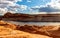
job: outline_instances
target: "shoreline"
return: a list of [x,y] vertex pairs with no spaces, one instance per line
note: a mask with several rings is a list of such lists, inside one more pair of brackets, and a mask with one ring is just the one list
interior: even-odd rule
[[40,26],[45,25],[60,25],[60,22],[25,22],[13,21],[8,21],[2,20],[6,22],[7,22],[18,25],[36,25]]

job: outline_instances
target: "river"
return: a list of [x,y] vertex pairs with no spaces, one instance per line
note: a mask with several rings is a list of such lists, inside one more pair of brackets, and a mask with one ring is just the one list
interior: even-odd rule
[[45,25],[60,25],[60,22],[24,22],[12,21],[7,21],[3,20],[6,22],[18,25],[27,25],[25,24],[30,25],[40,25],[38,26]]

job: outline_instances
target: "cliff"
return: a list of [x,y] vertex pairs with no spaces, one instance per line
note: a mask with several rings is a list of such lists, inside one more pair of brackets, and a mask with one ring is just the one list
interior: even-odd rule
[[10,20],[15,21],[19,21],[32,22],[45,22],[43,21],[48,22],[58,22],[56,21],[60,22],[60,14],[41,14],[35,15],[23,14],[17,13],[13,14],[9,12],[7,12],[3,17],[4,20]]

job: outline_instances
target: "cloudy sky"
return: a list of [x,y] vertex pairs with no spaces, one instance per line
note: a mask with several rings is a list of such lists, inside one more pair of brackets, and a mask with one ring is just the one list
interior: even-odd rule
[[33,14],[46,13],[60,13],[60,0],[0,0],[0,14],[4,14],[8,11],[14,13],[22,13]]

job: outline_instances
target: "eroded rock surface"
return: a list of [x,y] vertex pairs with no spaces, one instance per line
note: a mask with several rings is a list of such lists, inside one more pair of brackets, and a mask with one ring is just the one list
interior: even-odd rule
[[33,26],[26,25],[24,26],[19,26],[21,27],[17,29],[23,31],[28,32],[34,34],[39,34],[49,36],[55,38],[60,38],[60,25],[56,26],[55,24],[55,26],[49,25],[51,26],[46,25],[48,26],[37,26],[33,25]]
[[22,26],[9,23],[2,21],[0,21],[0,37],[7,38],[60,38],[60,25],[56,26],[55,24],[55,26],[49,25],[43,26],[31,25],[33,26],[27,25]]
[[[19,30],[17,30],[17,25],[11,24],[12,23],[7,23],[3,21],[0,21],[0,38],[53,38],[45,35],[38,34],[34,34],[26,32]],[[20,29],[20,28],[19,27],[19,29]],[[28,30],[27,29],[27,31],[28,31]]]

